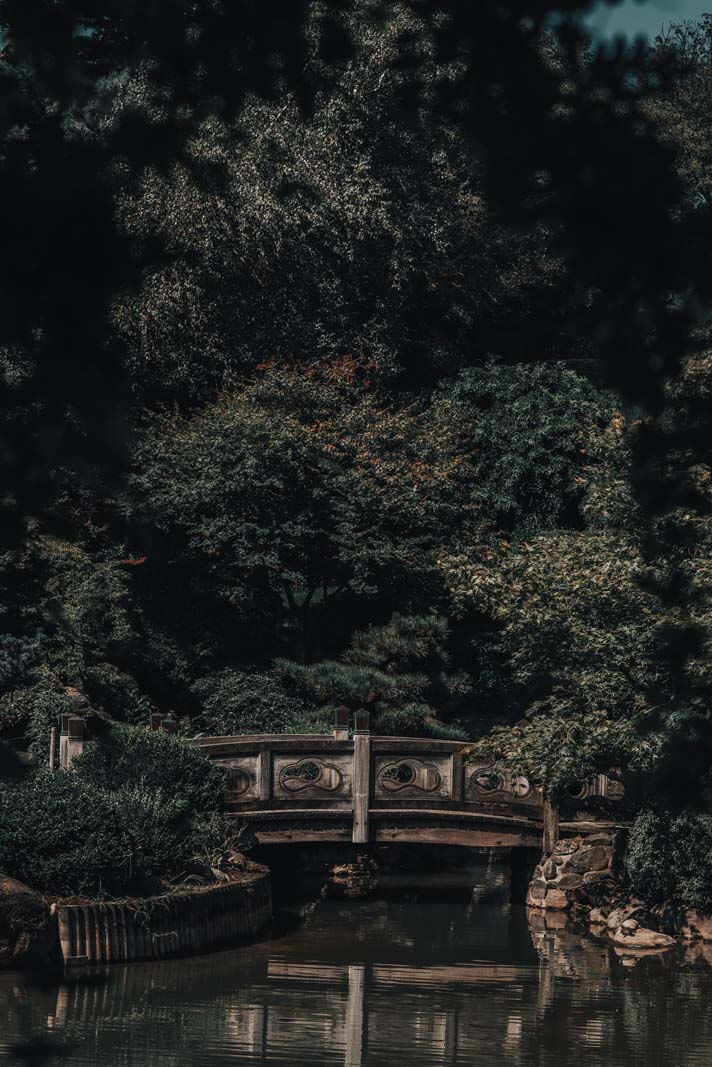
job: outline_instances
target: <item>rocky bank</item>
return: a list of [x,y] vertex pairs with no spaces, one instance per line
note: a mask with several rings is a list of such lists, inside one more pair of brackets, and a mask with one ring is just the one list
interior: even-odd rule
[[586,921],[595,933],[607,935],[615,946],[634,953],[658,952],[673,948],[679,941],[694,942],[712,942],[712,916],[706,916],[671,902],[652,906],[634,897],[626,890],[622,862],[625,845],[625,831],[617,830],[575,836],[560,840],[551,853],[542,856],[529,886],[527,905],[531,908],[547,911],[569,912],[575,917]]

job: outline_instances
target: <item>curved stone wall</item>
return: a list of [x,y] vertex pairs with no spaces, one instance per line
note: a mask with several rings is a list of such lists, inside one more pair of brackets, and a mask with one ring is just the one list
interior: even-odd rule
[[252,941],[269,926],[272,916],[270,876],[267,870],[245,874],[238,881],[155,897],[121,902],[58,905],[57,912],[61,953],[66,966],[160,959],[183,954],[196,954],[224,945]]

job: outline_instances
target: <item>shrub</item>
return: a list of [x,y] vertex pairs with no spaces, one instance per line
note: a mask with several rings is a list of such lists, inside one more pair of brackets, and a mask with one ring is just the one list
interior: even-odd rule
[[251,733],[322,733],[331,731],[333,719],[327,713],[312,707],[286,689],[277,676],[264,672],[247,672],[235,670],[224,670],[197,683],[194,690],[202,702],[202,713],[196,724],[205,733],[215,735],[231,735]]
[[193,816],[187,799],[132,783],[119,788],[102,788],[79,774],[41,770],[19,784],[0,783],[0,869],[42,891],[65,895],[115,896],[145,891],[156,877],[179,873],[204,843],[199,836],[202,829]]
[[648,808],[638,815],[631,829],[625,864],[634,891],[648,900],[675,899],[684,905],[701,910],[712,909],[712,815],[687,809],[674,813],[660,809]]
[[215,812],[221,808],[224,788],[224,773],[184,739],[173,737],[169,733],[116,724],[104,738],[89,743],[84,752],[74,763],[74,769],[82,780],[99,788],[110,790],[132,786],[146,790],[161,790],[165,797],[178,798],[195,814]]
[[23,737],[30,742],[30,749],[41,759],[46,759],[48,751],[51,727],[57,724],[58,716],[66,712],[72,713],[74,709],[63,688],[43,678],[34,684],[10,691],[0,698],[0,728],[16,737]]

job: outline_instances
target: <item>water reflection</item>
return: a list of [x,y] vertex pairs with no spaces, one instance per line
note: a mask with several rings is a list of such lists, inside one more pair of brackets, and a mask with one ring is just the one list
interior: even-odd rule
[[146,1067],[247,1063],[360,1067],[401,1062],[406,1067],[425,1065],[581,1065],[694,1065],[708,1063],[712,1049],[712,972],[705,952],[697,949],[688,960],[645,958],[632,967],[604,942],[506,904],[506,875],[500,870],[470,872],[472,882],[444,900],[394,900],[363,904],[323,902],[287,933],[250,949],[191,959],[115,967],[89,981],[78,979],[42,989],[28,986],[20,976],[0,976],[0,1058],[19,1034],[40,1030],[76,1042],[67,1066]]

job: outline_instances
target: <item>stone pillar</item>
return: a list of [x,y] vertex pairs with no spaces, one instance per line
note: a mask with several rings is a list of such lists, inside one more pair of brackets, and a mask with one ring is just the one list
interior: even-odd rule
[[349,727],[350,713],[347,707],[342,705],[335,708],[335,717],[333,733],[334,740],[348,740],[349,736]]
[[256,775],[256,783],[258,798],[261,801],[269,801],[271,794],[271,781],[272,767],[271,752],[268,745],[261,745],[258,753]]
[[166,732],[173,734],[177,733],[178,724],[176,718],[171,714],[167,714],[163,719],[161,726],[161,729]]
[[53,726],[50,730],[49,755],[48,764],[50,772],[56,770],[57,743],[57,727]]
[[463,798],[464,775],[463,770],[463,757],[461,753],[454,753],[452,757],[451,774],[452,774],[451,787],[451,797],[452,801],[458,803],[462,802]]
[[359,710],[355,715],[353,742],[354,746],[353,761],[353,818],[352,841],[358,844],[369,843],[370,760],[370,742],[369,715],[367,711]]
[[85,724],[83,719],[77,716],[70,716],[68,723],[68,731],[66,745],[66,770],[71,769],[74,759],[84,751],[85,743]]
[[69,732],[69,720],[73,717],[68,713],[63,713],[60,718],[59,760],[59,768],[65,770],[68,768],[68,754]]
[[166,717],[166,713],[159,712],[155,712],[150,715],[149,725],[150,731],[156,731],[160,729]]
[[543,851],[546,855],[552,853],[559,839],[559,813],[558,806],[554,805],[551,800],[545,797],[543,805]]

